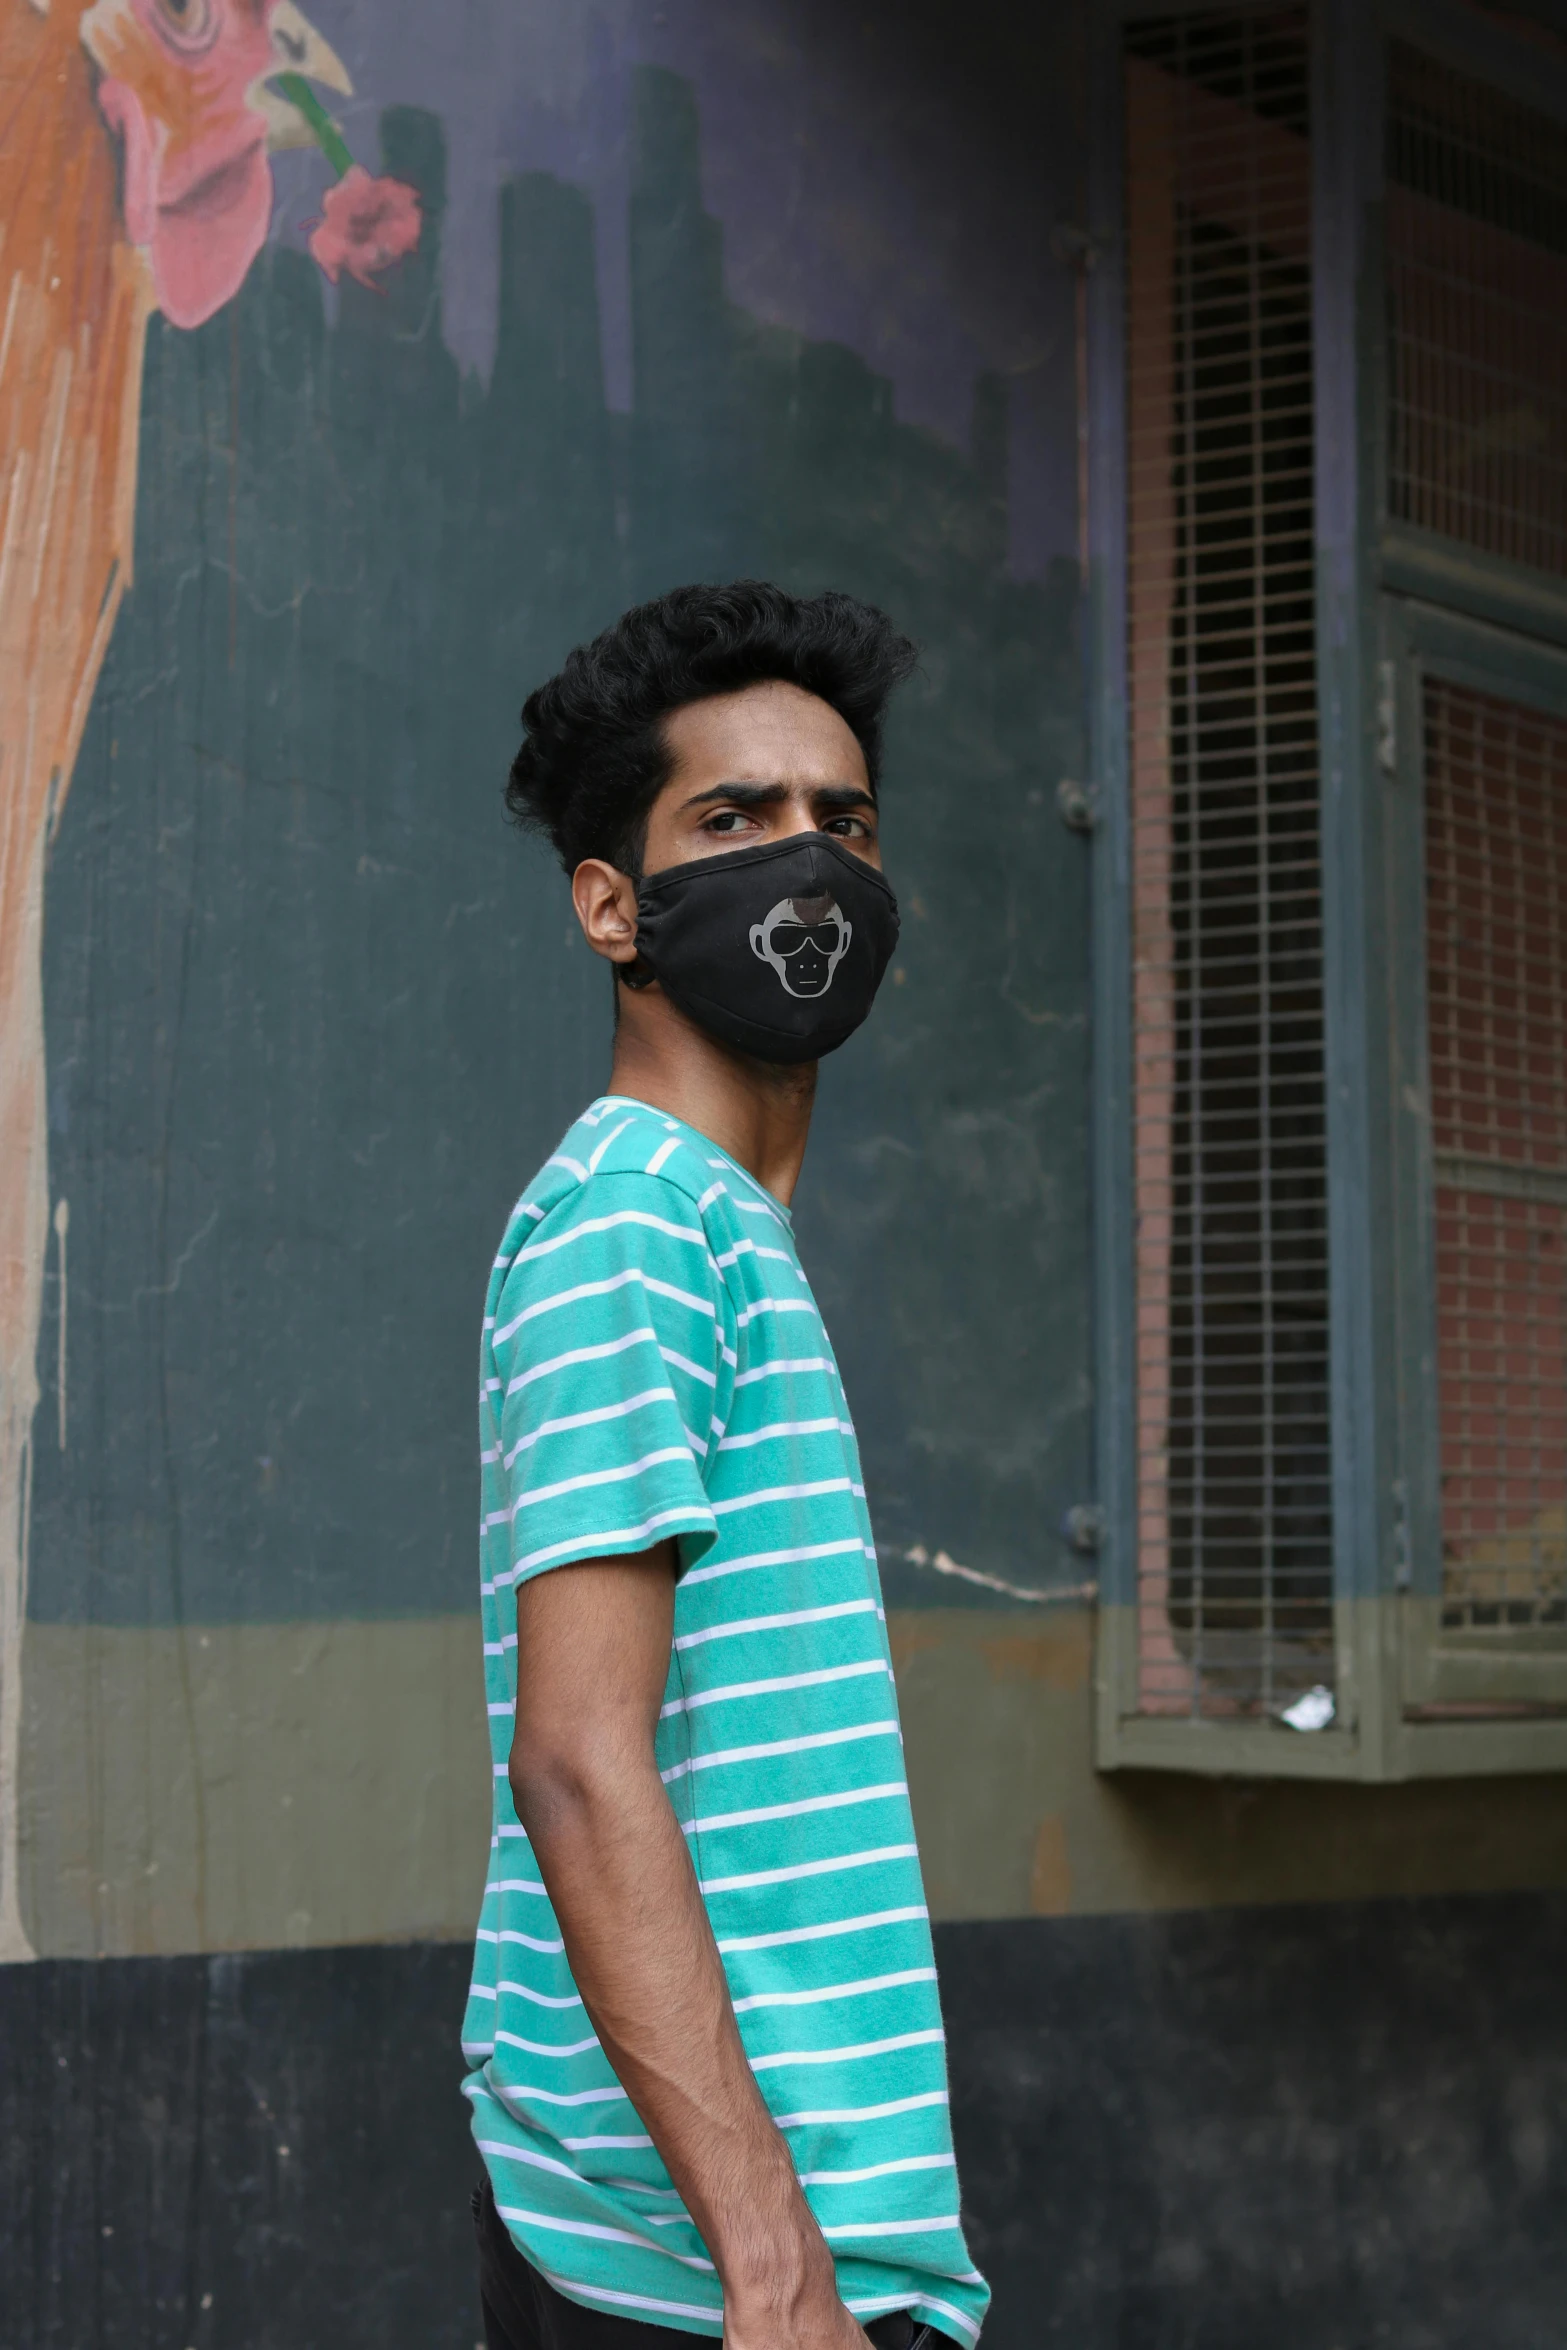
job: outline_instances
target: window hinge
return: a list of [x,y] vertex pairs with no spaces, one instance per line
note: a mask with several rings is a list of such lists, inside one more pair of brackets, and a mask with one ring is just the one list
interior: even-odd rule
[[1390,779],[1396,777],[1398,758],[1398,670],[1395,660],[1385,658],[1378,665],[1377,726],[1377,754],[1379,769]]
[[1394,1479],[1392,1487],[1393,1509],[1393,1558],[1395,1590],[1402,1592],[1410,1590],[1413,1581],[1408,1488],[1405,1478]]
[[1099,795],[1097,787],[1072,778],[1063,777],[1058,781],[1056,797],[1060,816],[1069,829],[1086,834],[1096,829],[1099,813]]
[[1086,272],[1094,269],[1100,257],[1100,246],[1089,230],[1075,222],[1057,221],[1051,232],[1051,250],[1057,261],[1065,267]]
[[1081,1555],[1096,1555],[1102,1547],[1105,1530],[1105,1514],[1097,1504],[1080,1503],[1071,1506],[1064,1514],[1062,1530],[1070,1547]]

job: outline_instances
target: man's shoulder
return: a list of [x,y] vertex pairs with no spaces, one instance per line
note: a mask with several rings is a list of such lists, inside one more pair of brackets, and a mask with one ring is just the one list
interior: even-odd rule
[[668,1204],[685,1200],[712,1230],[751,1230],[764,1221],[784,1226],[786,1219],[762,1188],[703,1134],[646,1105],[612,1097],[595,1104],[569,1131],[518,1203],[536,1225],[563,1215],[575,1219],[594,1212],[613,1192],[627,1198],[640,1194],[652,1205],[662,1196]]
[[608,1211],[612,1202],[691,1219],[703,1216],[712,1202],[713,1169],[706,1163],[702,1137],[647,1106],[612,1099],[597,1104],[574,1125],[523,1197],[525,1202],[544,1212],[534,1220],[540,1227],[574,1223]]
[[699,1135],[645,1106],[613,1100],[598,1102],[570,1128],[515,1205],[496,1265],[502,1276],[543,1269],[548,1260],[569,1245],[575,1258],[584,1254],[581,1244],[614,1234],[621,1248],[641,1230],[652,1240],[701,1241],[711,1250],[723,1228],[722,1187],[715,1188],[715,1172]]
[[600,1254],[660,1256],[671,1245],[698,1243],[725,1284],[739,1252],[768,1239],[787,1242],[787,1219],[758,1184],[700,1133],[646,1105],[611,1097],[595,1103],[568,1131],[515,1206],[495,1267],[498,1287],[552,1278],[554,1262],[580,1264]]

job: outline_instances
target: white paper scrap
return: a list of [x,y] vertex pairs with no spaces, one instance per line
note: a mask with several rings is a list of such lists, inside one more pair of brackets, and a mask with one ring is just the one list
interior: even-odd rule
[[1299,1732],[1314,1732],[1323,1729],[1333,1721],[1335,1713],[1335,1701],[1333,1693],[1326,1685],[1318,1684],[1307,1691],[1289,1707],[1283,1710],[1280,1717],[1283,1722]]

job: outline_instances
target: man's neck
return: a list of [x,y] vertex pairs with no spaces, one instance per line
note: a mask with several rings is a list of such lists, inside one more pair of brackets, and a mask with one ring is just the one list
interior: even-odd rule
[[609,1089],[665,1111],[712,1140],[786,1206],[790,1202],[805,1152],[816,1088],[817,1064],[778,1066],[733,1051],[690,1023],[657,988],[628,997],[622,990]]

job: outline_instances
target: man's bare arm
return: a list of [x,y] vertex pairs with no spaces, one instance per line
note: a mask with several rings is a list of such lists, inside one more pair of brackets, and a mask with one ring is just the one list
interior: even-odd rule
[[726,1981],[684,1837],[657,1772],[654,1738],[670,1657],[675,1584],[673,1544],[648,1553],[558,1568],[522,1586],[518,1594],[518,1704],[509,1771],[511,1790],[559,1922],[572,1972],[600,2042],[650,2134],[717,2268],[724,2295],[725,2350],[867,2350],[866,2336],[838,2299],[832,2258],[803,2195],[790,2157],[746,2060]]

